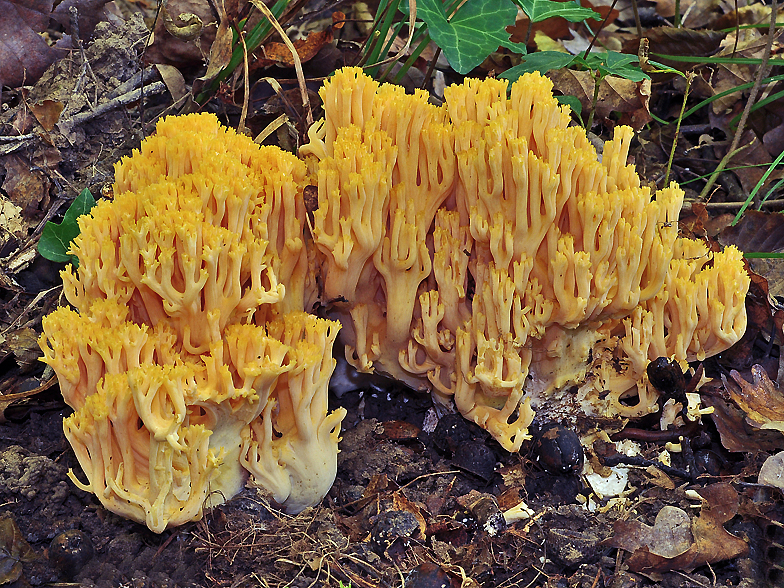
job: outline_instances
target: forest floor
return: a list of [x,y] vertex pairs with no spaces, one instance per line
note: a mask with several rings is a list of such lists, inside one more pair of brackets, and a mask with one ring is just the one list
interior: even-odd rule
[[[548,449],[533,439],[517,453],[506,452],[482,429],[460,418],[444,417],[433,429],[431,399],[394,383],[330,398],[330,408],[346,407],[336,482],[322,504],[293,517],[281,513],[261,493],[250,489],[195,522],[158,534],[105,510],[94,496],[75,487],[66,474],[83,475],[63,433],[62,418],[70,413],[51,374],[40,361],[41,318],[61,304],[60,264],[41,257],[36,245],[47,220],[60,221],[70,202],[87,187],[97,197],[112,185],[114,163],[137,147],[161,115],[203,108],[256,136],[285,113],[267,140],[292,150],[304,136],[307,114],[300,98],[296,71],[267,44],[249,69],[249,96],[239,91],[242,64],[199,107],[193,99],[209,86],[202,79],[207,58],[226,67],[229,55],[216,39],[214,4],[199,0],[169,0],[168,14],[193,13],[206,23],[201,34],[189,39],[184,22],[159,19],[152,45],[149,40],[156,6],[139,3],[67,1],[56,4],[0,1],[11,16],[0,27],[14,60],[0,59],[0,81],[4,82],[0,120],[0,527],[0,584],[12,586],[242,587],[259,586],[556,587],[583,588],[784,586],[784,499],[781,488],[757,482],[763,462],[782,476],[784,440],[780,431],[754,428],[734,399],[733,369],[763,397],[771,423],[784,421],[783,396],[754,379],[751,366],[760,365],[775,382],[781,372],[784,277],[779,259],[755,261],[746,334],[733,348],[702,365],[710,381],[700,390],[704,404],[715,410],[683,433],[682,452],[671,452],[669,467],[658,462],[666,444],[680,437],[660,435],[658,415],[626,423],[606,423],[635,455],[620,458],[599,439],[587,451],[595,466],[629,478],[619,492],[601,498],[582,474],[548,469]],[[636,80],[612,74],[601,81],[598,104],[583,67],[551,71],[557,93],[577,97],[598,141],[609,139],[616,123],[632,124],[639,133],[633,147],[634,164],[645,181],[662,186],[673,148],[670,178],[683,184],[688,196],[680,221],[683,233],[758,253],[784,250],[784,230],[775,211],[784,200],[783,169],[773,161],[784,149],[784,107],[780,36],[768,45],[769,5],[732,6],[718,0],[681,1],[682,27],[672,27],[675,3],[662,0],[639,5],[642,30],[653,54],[695,55],[695,63],[656,58],[674,69]],[[314,33],[300,48],[315,119],[319,114],[317,91],[323,78],[359,57],[377,6],[358,2],[292,4],[284,19],[303,34]],[[631,2],[622,0],[610,6],[594,5],[606,22],[546,18],[532,26],[520,17],[508,35],[531,52],[555,49],[583,52],[598,28],[601,43],[636,57],[639,43]],[[445,85],[463,79],[431,43],[400,79],[409,89],[423,85],[438,99]],[[719,175],[707,198],[698,194],[729,149],[762,62],[771,66],[738,144],[746,146]],[[499,49],[470,71],[472,76],[500,75],[521,61],[509,51]],[[693,72],[686,109],[712,97],[675,127],[688,87],[676,70]],[[525,500],[528,518],[506,524],[501,513]],[[728,226],[748,197],[761,211],[747,211],[735,227]],[[236,17],[249,7],[240,1],[226,10]],[[85,16],[76,32],[70,6]],[[765,188],[751,194],[767,169]],[[39,47],[40,32],[49,40],[46,50]],[[692,531],[677,537],[683,521]],[[26,28],[13,23],[22,14]]]

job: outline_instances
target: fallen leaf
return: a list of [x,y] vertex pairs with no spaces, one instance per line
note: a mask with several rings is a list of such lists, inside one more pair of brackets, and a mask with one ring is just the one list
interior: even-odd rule
[[730,11],[720,16],[710,23],[710,27],[715,30],[732,29],[738,26],[748,25],[752,25],[768,21],[770,20],[771,7],[761,3],[755,3],[748,6],[743,6],[735,10]]
[[784,450],[772,456],[768,457],[761,467],[758,477],[758,483],[769,486],[784,489]]
[[203,31],[204,24],[198,15],[191,13],[180,13],[175,20],[169,13],[167,9],[163,6],[160,16],[163,20],[165,28],[171,35],[180,40],[187,42],[197,40]]
[[[619,112],[625,115],[625,123],[638,130],[651,120],[649,109],[650,89],[650,80],[635,82],[616,76],[607,75],[602,81],[599,88],[598,100],[596,104],[596,116],[602,119],[608,119],[611,113]],[[581,103],[585,114],[593,108],[594,80],[590,72],[565,69],[551,70],[547,75],[553,82],[556,90],[567,96],[575,96]]]
[[0,244],[6,244],[10,238],[20,241],[23,240],[27,232],[27,228],[24,222],[21,214],[22,208],[7,199],[4,195],[0,194]]
[[31,169],[33,166],[24,158],[15,154],[11,154],[2,159],[0,163],[5,169],[6,175],[2,188],[12,202],[22,208],[23,217],[33,217],[38,213],[39,204],[48,194],[51,183],[42,171]]
[[44,129],[48,132],[52,131],[58,121],[64,106],[62,102],[50,100],[44,100],[43,103],[31,105],[30,109],[35,117]]
[[5,584],[14,582],[22,576],[22,562],[29,562],[34,560],[36,556],[33,550],[25,539],[12,516],[8,514],[0,518],[0,583]]
[[689,550],[694,540],[691,530],[691,521],[687,513],[679,508],[667,505],[662,508],[657,515],[653,526],[634,520],[619,520],[614,525],[615,536],[609,542],[612,546],[630,552],[640,560],[650,555],[655,562],[662,558],[669,559],[676,557]]
[[153,64],[166,64],[180,67],[199,66],[204,63],[204,56],[209,55],[216,36],[217,25],[215,16],[208,2],[201,0],[168,0],[166,8],[173,21],[177,23],[181,14],[193,15],[199,18],[204,24],[200,34],[196,40],[186,41],[179,39],[168,32],[162,18],[158,18],[154,31],[153,42],[147,49],[145,53],[145,62]]
[[422,513],[422,509],[415,503],[411,501],[399,491],[392,492],[393,505],[391,510],[398,511],[403,511],[411,513],[415,518],[417,520],[421,536],[424,537],[427,527],[425,519]]
[[713,19],[716,15],[720,14],[721,8],[720,0],[681,0],[679,3],[674,0],[656,0],[657,12],[662,16],[669,18],[673,17],[675,13],[675,7],[679,5],[681,14],[684,16],[682,25],[694,29],[702,28]]
[[731,377],[739,386],[730,386],[724,377],[725,384],[732,399],[745,414],[747,419],[752,426],[765,430],[770,429],[784,432],[784,395],[770,379],[762,366],[756,364],[751,367],[753,383],[746,381],[735,369],[730,372]]
[[79,33],[80,39],[84,43],[92,39],[94,30],[99,23],[105,21],[110,17],[105,7],[111,0],[64,0],[58,3],[51,15],[52,18],[58,22],[65,28],[67,32],[70,32],[72,17],[70,9],[72,7],[77,8]]
[[618,520],[614,525],[615,534],[604,543],[631,553],[625,561],[631,571],[645,574],[655,580],[663,573],[678,570],[691,571],[699,566],[734,558],[746,552],[748,548],[746,542],[727,532],[722,525],[737,513],[739,503],[737,493],[730,484],[720,483],[700,488],[699,493],[705,502],[698,518],[692,518],[682,509],[666,505],[658,513],[653,526],[637,521]]
[[[646,30],[643,36],[648,39],[651,59],[666,62],[666,58],[653,54],[701,56],[710,56],[717,52],[720,48],[721,41],[725,38],[725,34],[717,31],[701,30],[694,30],[686,28],[666,27],[657,27]],[[629,53],[637,53],[638,47],[638,41],[634,40],[624,45],[623,51]]]
[[[767,43],[767,35],[760,35],[755,29],[742,29],[740,35],[736,37],[735,33],[728,34],[722,41],[722,48],[714,57],[758,59],[762,57]],[[758,70],[759,65],[728,63],[721,63],[716,65],[716,70],[711,79],[711,84],[716,94],[731,90],[742,84],[753,82]],[[711,106],[714,113],[720,114],[730,109],[748,90],[734,92],[716,99]]]
[[769,153],[780,153],[784,151],[784,122],[767,130],[763,136],[763,144]]
[[650,482],[655,485],[670,490],[674,490],[676,486],[672,479],[657,467],[653,466],[649,466],[645,471],[650,477]]
[[0,84],[16,88],[24,84],[33,85],[50,64],[66,53],[50,47],[39,33],[48,26],[49,18],[53,4],[53,0],[32,0],[20,2],[0,0],[0,12],[3,16],[0,20]]
[[747,210],[736,225],[725,228],[720,234],[718,238],[722,245],[734,245],[745,252],[777,252],[784,251],[784,215],[777,213],[772,213],[753,210]]
[[38,342],[38,334],[32,329],[28,327],[23,327],[11,330],[5,333],[5,340],[2,347],[13,354],[14,358],[22,373],[27,373],[39,365],[39,359],[41,356],[41,352]]
[[717,386],[713,393],[708,392],[714,387],[706,385],[700,389],[701,397],[705,405],[714,409],[714,413],[710,417],[718,430],[722,446],[730,452],[743,453],[766,451],[775,451],[781,448],[782,444],[781,434],[776,431],[764,431],[751,427],[746,421],[744,413],[733,404],[727,402],[721,398],[723,387]]
[[201,79],[205,81],[212,80],[222,70],[228,65],[232,57],[233,49],[233,33],[227,19],[223,18],[219,26],[214,40],[210,48],[207,71]]
[[[784,214],[747,210],[736,225],[724,228],[718,236],[719,241],[724,245],[735,245],[744,252],[756,252],[767,253],[784,251]],[[784,295],[784,259],[753,258],[748,260],[752,270],[767,280],[770,296]]]
[[[299,39],[292,42],[302,64],[316,56],[323,46],[334,41],[334,30],[342,28],[345,20],[345,14],[338,11],[332,14],[333,23],[327,30],[310,32],[306,39]],[[282,67],[294,67],[294,61],[291,51],[284,43],[276,42],[271,42],[263,45],[262,56],[254,64],[254,68],[263,67],[276,64]]]

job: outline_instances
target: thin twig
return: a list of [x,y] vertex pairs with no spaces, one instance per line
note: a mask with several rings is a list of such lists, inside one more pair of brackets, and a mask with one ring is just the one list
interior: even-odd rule
[[669,185],[669,179],[674,158],[682,121],[685,110],[690,89],[694,76],[694,72],[689,72],[686,77],[686,85],[680,113],[678,118],[672,145],[666,171],[665,179],[663,184],[665,188]]
[[110,100],[122,95],[135,89],[139,86],[152,80],[158,73],[155,66],[149,66],[142,71],[138,71],[133,76],[113,90],[104,95],[103,98]]
[[114,109],[140,100],[143,91],[145,96],[151,96],[163,93],[167,91],[166,84],[160,81],[147,86],[122,95],[98,106],[93,111],[80,113],[64,121],[59,122],[58,127],[67,129],[79,124],[86,122]]
[[632,6],[635,24],[636,25],[637,33],[638,38],[642,38],[642,28],[639,13],[638,7],[637,0],[632,0]]
[[[76,43],[78,49],[82,60],[82,67],[92,78],[94,85],[94,103],[97,104],[98,98],[98,90],[99,86],[98,81],[88,61],[80,35],[78,20],[78,9],[74,6],[69,7],[72,38]],[[93,109],[93,105],[89,103],[89,98],[87,98],[88,104]]]
[[618,0],[613,0],[609,10],[598,29],[594,35],[590,43],[583,56],[583,59],[587,59],[594,45],[597,40],[600,33],[606,25],[613,10],[617,4]]
[[37,134],[36,136],[33,132],[28,134],[15,136],[0,136],[0,144],[5,142],[9,143],[14,142],[25,141],[36,138]]
[[63,287],[58,285],[38,293],[25,307],[23,311],[19,312],[15,318],[10,323],[0,334],[0,338],[4,336],[10,331],[18,326],[24,318],[28,316],[28,312],[41,300],[50,293]]
[[776,28],[777,6],[777,0],[772,0],[771,9],[771,18],[767,42],[762,55],[761,62],[754,84],[752,87],[736,131],[731,145],[727,153],[721,161],[716,169],[699,195],[698,200],[704,200],[713,186],[719,175],[729,163],[731,159],[736,153],[752,107],[754,104],[761,87],[762,81],[768,74],[769,68],[768,63],[770,56]]
[[[720,210],[733,210],[740,209],[745,203],[745,201],[733,201],[731,202],[705,202],[704,206],[709,209]],[[769,200],[761,203],[759,207],[776,208],[784,208],[784,199],[775,199],[773,200]],[[691,202],[684,201],[684,208],[690,208]]]

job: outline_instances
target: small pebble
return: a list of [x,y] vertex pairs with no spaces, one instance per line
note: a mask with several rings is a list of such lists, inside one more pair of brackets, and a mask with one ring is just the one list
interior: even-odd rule
[[416,518],[411,512],[405,511],[390,511],[379,514],[375,519],[371,531],[371,543],[374,549],[378,553],[382,553],[387,549],[399,538],[407,539],[414,536],[420,530],[419,523]]

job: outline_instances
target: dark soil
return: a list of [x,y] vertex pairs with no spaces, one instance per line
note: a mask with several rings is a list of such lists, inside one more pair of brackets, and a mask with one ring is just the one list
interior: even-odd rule
[[[62,418],[67,409],[54,395],[7,411],[7,422],[0,426],[0,494],[4,515],[13,519],[36,556],[22,562],[23,576],[13,585],[154,586],[337,586],[339,582],[360,586],[409,586],[460,586],[465,574],[469,586],[673,586],[761,586],[781,580],[773,564],[779,563],[783,504],[759,487],[740,492],[744,514],[733,519],[728,528],[751,543],[750,556],[696,569],[693,573],[671,572],[656,583],[626,571],[616,550],[600,544],[613,534],[613,521],[633,515],[649,522],[666,503],[688,509],[684,484],[673,490],[655,486],[642,470],[631,473],[629,501],[603,512],[590,512],[575,500],[587,487],[575,476],[549,475],[528,454],[529,442],[518,455],[505,452],[482,431],[467,423],[427,435],[419,429],[429,403],[408,391],[393,389],[387,394],[367,393],[361,406],[358,395],[345,395],[342,402],[351,408],[341,446],[337,481],[322,505],[293,518],[280,513],[261,495],[249,490],[199,521],[158,535],[104,510],[93,496],[79,490],[67,479],[67,470],[79,467],[62,433]],[[502,504],[522,497],[536,514],[533,520],[493,529],[493,517],[462,498],[473,491],[496,496]],[[450,437],[462,436],[465,447],[483,448],[475,453],[489,456],[493,467],[486,479],[465,470],[479,467],[446,448]],[[83,543],[66,551],[50,545],[60,532],[81,530]],[[362,410],[408,420],[359,419]],[[15,556],[7,548],[0,557],[12,562]],[[736,459],[735,468],[752,465]],[[93,555],[83,553],[92,544]]]

